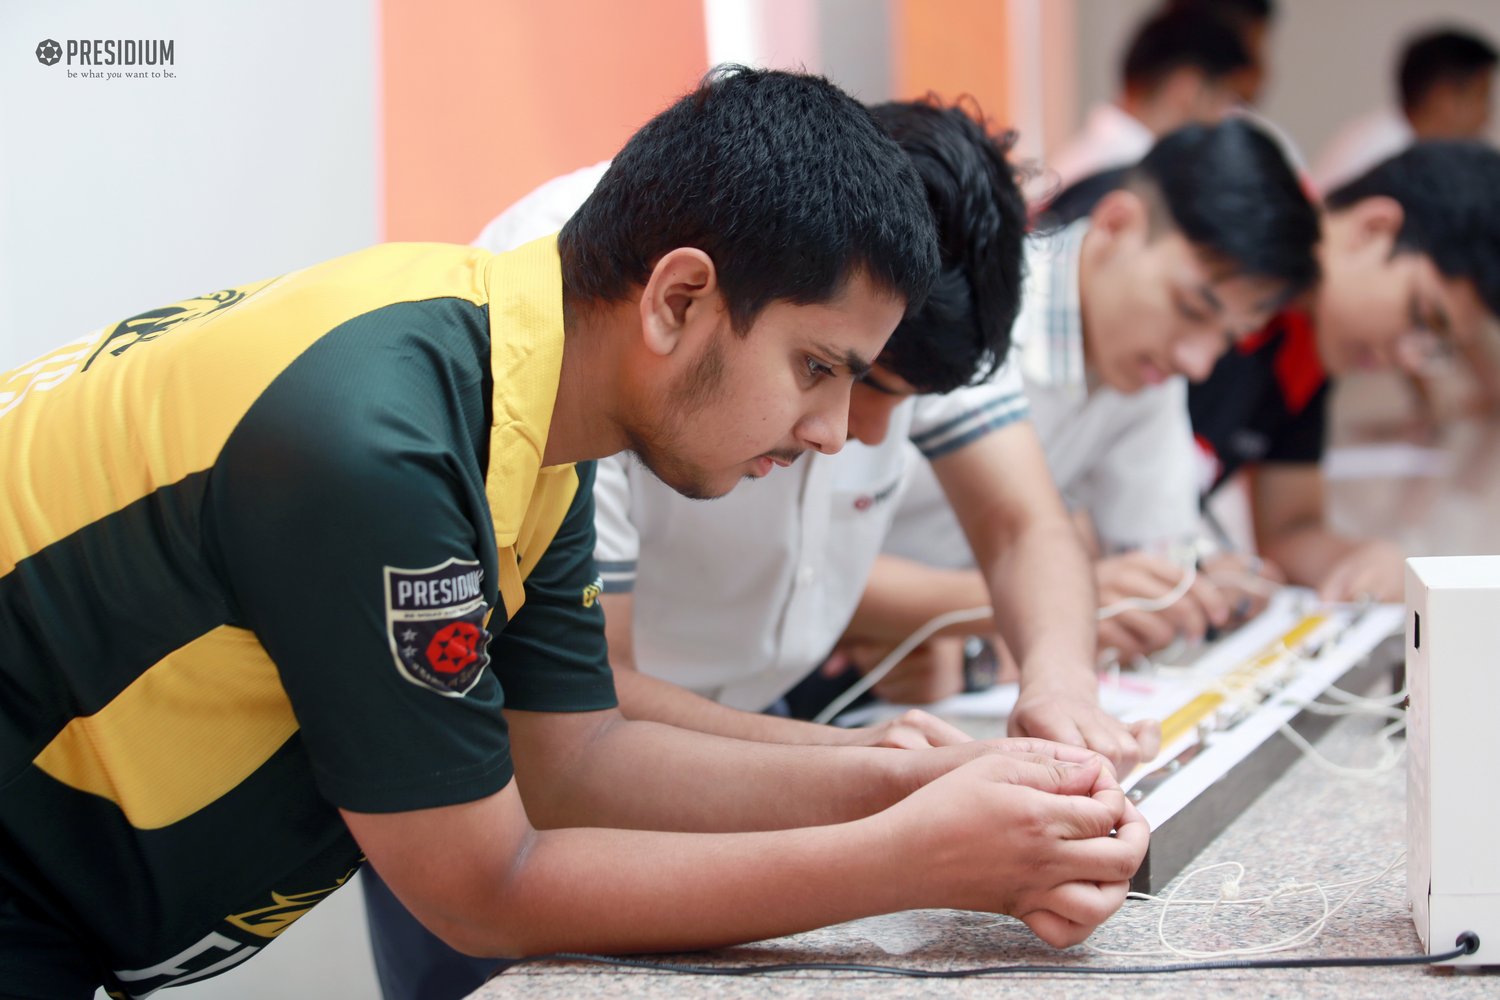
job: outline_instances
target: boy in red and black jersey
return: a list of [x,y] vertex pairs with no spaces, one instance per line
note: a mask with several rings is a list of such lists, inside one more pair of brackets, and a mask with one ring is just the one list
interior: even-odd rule
[[1192,387],[1188,398],[1196,436],[1217,463],[1210,492],[1238,468],[1248,467],[1256,540],[1260,552],[1283,568],[1290,582],[1316,587],[1326,600],[1402,599],[1402,552],[1388,541],[1340,537],[1325,523],[1321,463],[1331,380],[1346,372],[1390,368],[1417,372],[1433,360],[1473,343],[1500,311],[1500,154],[1477,142],[1420,143],[1327,196],[1320,256],[1324,279],[1304,303],[1279,315],[1267,328],[1227,353],[1207,380]]

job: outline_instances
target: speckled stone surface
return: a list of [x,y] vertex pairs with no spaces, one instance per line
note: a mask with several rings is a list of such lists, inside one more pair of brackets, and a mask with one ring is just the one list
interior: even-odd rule
[[[1429,967],[1214,971],[1152,975],[1015,974],[958,980],[894,978],[848,973],[792,973],[746,977],[698,977],[574,965],[523,966],[500,976],[472,995],[473,1000],[629,997],[802,998],[899,998],[1021,996],[1036,998],[1177,996],[1239,998],[1500,997],[1500,975]],[[1377,874],[1404,850],[1405,765],[1373,778],[1336,777],[1303,758],[1204,850],[1190,869],[1232,860],[1245,865],[1240,898],[1262,897],[1287,882],[1339,883]],[[1140,951],[1161,949],[1155,932],[1163,911],[1159,903],[1131,900],[1083,946],[1059,952],[1041,943],[1017,920],[961,911],[912,911],[705,954],[669,956],[666,961],[711,965],[815,961],[838,961],[932,969],[1024,964],[1102,967],[1170,962],[1173,956],[1116,957],[1094,950]],[[1398,865],[1332,916],[1318,939],[1282,955],[1316,957],[1417,954],[1422,950],[1405,902],[1405,864]],[[1209,950],[1268,943],[1298,932],[1323,912],[1316,894],[1279,900],[1256,913],[1251,906],[1172,906],[1164,930],[1174,946]],[[1370,765],[1380,759],[1372,721],[1350,718],[1336,727],[1317,745],[1331,759],[1345,765]],[[1203,873],[1182,889],[1180,898],[1214,898],[1225,873]],[[1350,890],[1329,888],[1330,904],[1337,904]]]

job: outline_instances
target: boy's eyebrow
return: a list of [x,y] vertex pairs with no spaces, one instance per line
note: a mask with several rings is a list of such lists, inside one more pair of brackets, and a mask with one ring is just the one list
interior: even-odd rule
[[1410,318],[1413,327],[1426,329],[1441,336],[1445,336],[1451,332],[1451,321],[1440,302],[1435,301],[1426,306],[1426,316],[1420,296],[1414,293],[1409,306]]
[[1431,325],[1436,333],[1446,336],[1452,332],[1452,321],[1440,302],[1433,302],[1431,309]]
[[894,389],[880,381],[873,373],[867,372],[860,380],[867,386],[880,393],[890,396],[901,396],[906,394]]
[[1217,312],[1222,312],[1224,308],[1223,303],[1212,289],[1210,285],[1206,283],[1201,285],[1197,289],[1198,293],[1211,308]]
[[836,359],[835,363],[847,368],[856,380],[866,379],[873,365],[852,350],[842,351],[825,344],[815,342],[812,347],[829,358]]

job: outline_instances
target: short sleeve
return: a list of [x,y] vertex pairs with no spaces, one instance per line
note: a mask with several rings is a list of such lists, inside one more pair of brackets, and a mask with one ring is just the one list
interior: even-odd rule
[[957,450],[985,435],[1030,416],[1015,352],[989,381],[979,385],[961,388],[945,394],[928,394],[916,398],[910,434],[911,441],[928,461],[933,461]]
[[508,251],[560,230],[592,192],[609,166],[609,161],[604,161],[549,180],[524,196],[492,220],[474,241],[473,245],[495,253]]
[[524,582],[525,602],[495,638],[491,647],[491,661],[504,689],[507,707],[531,711],[570,712],[604,710],[617,705],[605,639],[603,611],[598,602],[601,587],[593,556],[595,540],[593,494],[594,462],[577,464],[577,486],[563,521]]
[[497,603],[497,555],[476,460],[453,447],[441,420],[425,411],[423,380],[412,374],[404,414],[389,403],[330,405],[293,380],[273,386],[251,410],[227,443],[209,486],[212,525],[239,623],[253,632],[276,665],[320,790],[335,805],[356,811],[392,812],[473,801],[501,789],[513,775],[500,685],[488,663],[491,630],[506,620]]
[[594,519],[596,538],[594,553],[604,593],[628,593],[634,590],[640,546],[639,530],[631,516],[630,456],[622,453],[597,462],[593,489]]
[[1269,463],[1300,464],[1317,464],[1321,462],[1326,446],[1327,409],[1330,395],[1330,384],[1326,380],[1301,411],[1287,420],[1273,435],[1262,461]]

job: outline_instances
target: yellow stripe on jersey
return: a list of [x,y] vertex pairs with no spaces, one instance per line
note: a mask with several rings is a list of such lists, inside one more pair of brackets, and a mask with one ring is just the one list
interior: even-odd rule
[[275,667],[250,631],[222,625],[153,665],[97,714],[73,719],[34,760],[35,765],[61,783],[114,801],[132,825],[143,830],[161,828],[185,818],[229,792],[269,759],[299,728]]
[[[240,419],[275,377],[324,334],[345,321],[394,302],[450,297],[483,305],[492,255],[477,249],[430,244],[394,244],[371,248],[279,278],[190,300],[108,328],[89,344],[81,361],[78,343],[17,371],[0,374],[0,469],[41,469],[26,482],[46,485],[48,495],[14,494],[0,512],[0,577],[9,573],[20,560],[160,488],[211,466]],[[553,393],[544,393],[549,416]]]
[[545,468],[538,477],[531,505],[532,517],[523,526],[516,543],[516,551],[520,554],[519,568],[522,579],[528,577],[555,537],[567,515],[578,489],[579,483],[576,467],[572,465]]
[[540,470],[557,391],[563,348],[562,282],[555,237],[543,238],[493,260],[489,269],[491,344],[491,364],[495,393],[487,488],[497,542],[501,549],[515,545],[531,501],[531,490]]
[[[499,592],[508,617],[513,617],[525,601],[522,582],[562,522],[577,486],[576,472],[568,465],[545,471],[541,467],[557,391],[563,348],[562,280],[555,238],[548,236],[495,259],[489,267],[491,364],[495,392],[486,488],[499,554]],[[550,485],[539,503],[533,501],[533,490],[560,478],[571,483],[563,492]],[[524,568],[518,565],[517,551],[529,561]]]

